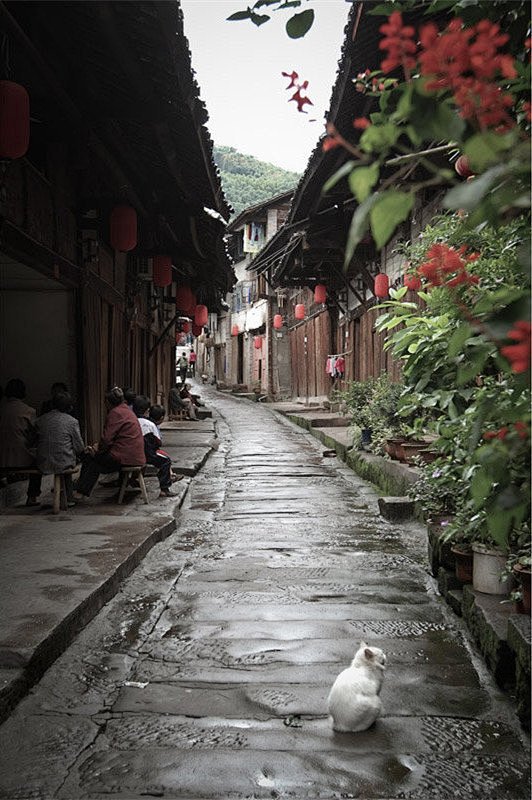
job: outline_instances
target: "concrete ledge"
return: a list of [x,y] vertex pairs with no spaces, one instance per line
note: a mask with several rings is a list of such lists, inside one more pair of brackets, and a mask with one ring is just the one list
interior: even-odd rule
[[507,639],[509,646],[515,654],[515,663],[516,667],[515,678],[515,692],[517,707],[517,713],[521,723],[526,730],[530,730],[531,716],[531,703],[530,699],[531,689],[531,621],[529,616],[521,615],[512,615],[508,621]]
[[412,518],[414,510],[414,502],[407,497],[403,496],[395,497],[379,497],[378,502],[380,513],[383,517],[391,521],[404,521]]
[[508,622],[512,612],[510,603],[500,603],[504,598],[500,596],[489,595],[474,591],[472,586],[466,585],[463,590],[463,598],[462,611],[470,631],[498,685],[502,688],[514,687],[515,681],[515,655],[507,640]]

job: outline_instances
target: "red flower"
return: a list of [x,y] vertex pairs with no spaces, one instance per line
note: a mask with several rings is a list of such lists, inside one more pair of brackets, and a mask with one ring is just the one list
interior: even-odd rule
[[462,285],[476,284],[480,280],[478,276],[468,273],[465,265],[470,261],[476,260],[480,255],[474,253],[465,257],[466,246],[462,246],[457,250],[445,244],[436,243],[426,252],[426,261],[421,264],[418,270],[419,275],[427,280],[429,287],[445,285],[452,288]]
[[471,28],[463,28],[461,19],[456,18],[440,34],[433,23],[423,26],[420,32],[422,50],[419,57],[421,75],[431,79],[427,83],[427,90],[451,89],[460,114],[465,119],[476,121],[481,129],[488,127],[504,130],[514,124],[508,113],[508,108],[513,105],[513,96],[503,92],[494,81],[498,75],[508,79],[515,78],[517,74],[512,56],[498,52],[500,47],[507,43],[509,35],[501,33],[499,25],[484,19]]
[[304,109],[304,105],[308,104],[313,105],[312,101],[307,97],[300,95],[301,88],[299,86],[297,90],[294,94],[288,101],[295,101],[298,107],[297,110],[303,113],[308,113]]
[[516,421],[514,425],[515,430],[520,438],[527,439],[529,434],[528,430],[528,426],[522,421]]
[[294,71],[291,72],[293,73],[288,73],[283,71],[281,74],[286,77],[290,78],[290,82],[286,89],[289,89],[295,86],[297,86],[298,73]]
[[414,56],[418,49],[414,39],[415,29],[411,26],[403,25],[402,15],[398,10],[389,15],[388,21],[379,28],[384,37],[379,44],[380,50],[387,50],[387,57],[381,62],[381,69],[386,73],[390,72],[401,65],[408,81],[410,75],[410,70],[416,66],[416,60]]
[[322,148],[323,152],[326,152],[337,147],[341,144],[335,137],[331,136],[327,136],[322,143]]
[[357,129],[363,130],[369,127],[371,124],[370,120],[366,118],[362,117],[363,118],[355,118],[353,122],[353,127]]
[[531,339],[530,341],[532,327],[531,323],[524,321],[517,321],[507,335],[508,338],[519,343],[505,346],[499,349],[501,353],[510,363],[512,371],[516,373],[522,373],[528,370],[530,366],[531,350]]

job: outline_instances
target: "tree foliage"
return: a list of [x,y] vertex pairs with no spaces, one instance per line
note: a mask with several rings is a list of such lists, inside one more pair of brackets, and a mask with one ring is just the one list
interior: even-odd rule
[[250,206],[294,188],[298,182],[300,177],[298,173],[287,171],[281,168],[259,160],[252,156],[243,154],[228,146],[214,147],[214,159],[220,171],[225,194],[235,211],[235,215]]

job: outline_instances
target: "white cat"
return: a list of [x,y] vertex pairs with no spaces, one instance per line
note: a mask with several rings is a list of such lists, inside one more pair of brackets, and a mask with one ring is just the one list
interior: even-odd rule
[[365,730],[372,725],[381,712],[382,704],[379,695],[383,683],[386,657],[381,649],[374,647],[369,647],[365,642],[361,642],[360,647],[355,654],[351,666],[342,671],[336,679],[331,689],[328,699],[328,710],[332,720],[332,726],[334,730],[344,732],[356,732]]

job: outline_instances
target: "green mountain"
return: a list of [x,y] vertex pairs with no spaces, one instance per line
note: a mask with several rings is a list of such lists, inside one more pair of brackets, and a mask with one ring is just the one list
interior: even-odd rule
[[255,157],[237,152],[234,148],[226,146],[214,146],[214,160],[220,171],[223,189],[228,200],[235,210],[235,215],[239,214],[242,210],[261,201],[296,187],[300,177],[298,173],[288,171],[257,159]]

